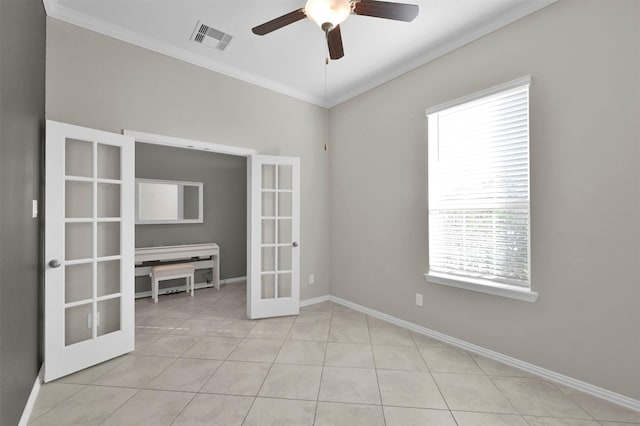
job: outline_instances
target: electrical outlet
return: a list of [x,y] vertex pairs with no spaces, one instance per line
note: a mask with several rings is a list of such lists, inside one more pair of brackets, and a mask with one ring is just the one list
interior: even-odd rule
[[416,305],[419,306],[423,306],[423,295],[417,293],[416,296]]
[[315,283],[315,278],[314,274],[310,274],[309,276],[309,280],[308,281],[310,285],[316,284]]

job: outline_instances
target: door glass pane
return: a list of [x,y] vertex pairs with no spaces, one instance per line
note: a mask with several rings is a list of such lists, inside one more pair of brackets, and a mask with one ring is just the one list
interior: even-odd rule
[[262,274],[261,277],[261,299],[275,299],[275,274]]
[[275,244],[275,225],[276,221],[273,219],[262,219],[262,238],[261,242],[264,244]]
[[292,213],[292,192],[278,192],[278,216],[291,217]]
[[275,271],[275,247],[262,247],[262,261],[261,263],[262,267],[262,271]]
[[281,247],[278,247],[278,271],[282,271],[286,270],[289,271],[291,270],[292,256],[292,250],[291,246],[285,246]]
[[120,223],[116,222],[104,223],[97,223],[97,256],[100,257],[111,256],[120,254]]
[[97,262],[97,288],[98,296],[103,296],[121,292],[120,291],[120,260],[115,260],[111,261]]
[[88,340],[92,338],[92,328],[90,318],[92,307],[92,303],[68,308],[65,309],[65,345],[68,346],[72,344]]
[[120,217],[120,184],[110,184],[98,183],[98,197],[97,201],[98,217]]
[[93,217],[93,200],[92,193],[93,183],[88,182],[65,181],[65,218],[89,218]]
[[279,273],[278,276],[278,298],[291,297],[291,273]]
[[93,257],[93,227],[92,223],[65,223],[65,260],[84,259]]
[[93,272],[93,263],[85,263],[87,264],[71,265],[65,266],[65,303],[69,303],[93,298],[92,290]]
[[93,144],[94,143],[67,138],[65,146],[65,174],[68,176],[93,177]]
[[120,299],[118,296],[117,298],[101,301],[97,305],[98,318],[97,329],[97,335],[101,336],[121,329],[120,320]]
[[275,216],[275,206],[276,192],[262,192],[262,217],[271,217]]
[[276,181],[275,174],[276,169],[274,165],[262,165],[262,189],[276,189],[275,185]]
[[98,144],[97,151],[98,149],[98,178],[120,180],[120,148],[121,147],[103,144]]
[[282,244],[287,243],[292,243],[292,219],[279,219],[278,222],[278,243]]
[[292,166],[288,165],[279,165],[278,168],[278,189],[284,189],[288,190],[292,189]]

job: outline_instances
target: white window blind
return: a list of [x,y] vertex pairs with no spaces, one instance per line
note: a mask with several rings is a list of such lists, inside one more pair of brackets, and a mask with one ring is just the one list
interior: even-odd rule
[[429,140],[429,272],[461,280],[470,279],[476,282],[497,283],[526,288],[530,288],[530,261],[529,142],[529,79],[503,86],[428,112]]

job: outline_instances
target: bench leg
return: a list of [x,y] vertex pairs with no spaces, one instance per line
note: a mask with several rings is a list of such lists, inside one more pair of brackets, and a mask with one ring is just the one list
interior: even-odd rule
[[157,279],[152,279],[152,294],[153,302],[157,304],[158,302],[158,290],[159,284]]

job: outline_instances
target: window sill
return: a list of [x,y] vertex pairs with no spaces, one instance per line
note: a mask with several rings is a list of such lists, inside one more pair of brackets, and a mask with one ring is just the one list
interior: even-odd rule
[[449,286],[503,297],[510,298],[533,303],[538,299],[538,293],[532,291],[527,289],[523,289],[513,286],[481,280],[475,280],[471,278],[467,280],[463,281],[457,277],[454,277],[450,275],[434,273],[427,273],[423,275],[427,282],[436,284]]

